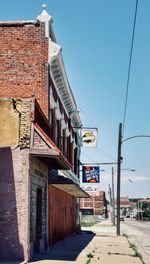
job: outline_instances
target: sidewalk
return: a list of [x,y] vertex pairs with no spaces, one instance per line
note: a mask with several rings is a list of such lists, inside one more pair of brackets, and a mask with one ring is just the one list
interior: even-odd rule
[[[145,264],[150,264],[150,222],[145,222],[134,220],[129,220],[129,219],[122,223],[121,229],[122,233],[126,234],[128,236],[128,240],[133,244],[137,246],[136,247],[138,251],[142,256],[143,260]],[[129,223],[134,223],[133,226]],[[147,228],[144,227],[148,226],[147,227]],[[141,229],[142,227],[142,231]],[[140,228],[137,228],[138,227]]]
[[28,263],[37,264],[90,264],[99,264],[97,263],[106,264],[142,264],[141,260],[137,257],[135,257],[135,252],[130,248],[126,237],[122,236],[116,237],[116,227],[112,226],[108,220],[91,227],[87,228],[82,228],[81,233],[72,235],[63,241],[55,245],[51,248],[47,254],[40,254],[35,260]]

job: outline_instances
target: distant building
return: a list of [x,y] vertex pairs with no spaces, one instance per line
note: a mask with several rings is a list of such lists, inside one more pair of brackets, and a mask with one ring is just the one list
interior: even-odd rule
[[[120,197],[120,215],[124,215],[124,216],[128,213],[130,212],[131,208],[131,204],[129,200],[129,197],[127,196],[123,197]],[[116,209],[117,211],[117,201],[115,201],[115,215],[117,215]]]
[[89,198],[81,198],[80,201],[80,211],[82,215],[105,215],[106,213],[107,205],[106,203],[105,192],[101,191],[96,191],[98,192],[88,192],[90,196]]
[[150,220],[150,198],[145,198],[147,199],[141,198],[130,198],[129,201],[130,199],[131,207],[131,217],[136,217],[136,219],[141,220]]
[[150,210],[150,199],[148,198],[146,199],[139,199],[138,201],[139,205],[139,209],[140,208],[145,211]]

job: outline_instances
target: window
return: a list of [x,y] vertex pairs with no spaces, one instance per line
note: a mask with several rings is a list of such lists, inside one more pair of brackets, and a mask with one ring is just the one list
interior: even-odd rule
[[53,109],[50,109],[50,116],[49,114],[50,120],[50,136],[52,140],[53,138]]
[[59,120],[56,119],[55,122],[55,142],[58,147],[59,147]]

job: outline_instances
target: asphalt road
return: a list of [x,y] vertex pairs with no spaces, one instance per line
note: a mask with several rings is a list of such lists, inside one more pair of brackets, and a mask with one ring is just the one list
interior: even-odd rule
[[128,219],[124,219],[126,220],[122,223],[121,221],[121,229],[122,233],[124,233],[128,235],[128,238],[130,242],[135,244],[137,246],[138,250],[138,252],[142,254],[143,259],[146,264],[150,264],[150,222],[142,222],[134,220]]

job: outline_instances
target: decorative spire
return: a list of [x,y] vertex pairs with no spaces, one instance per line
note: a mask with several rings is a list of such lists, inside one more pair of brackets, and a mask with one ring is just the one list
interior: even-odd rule
[[41,14],[37,17],[37,21],[38,20],[41,22],[45,22],[45,35],[46,37],[50,37],[50,33],[52,20],[52,17],[47,13],[46,8],[46,4],[44,4],[42,5],[42,9],[43,9]]
[[46,4],[43,4],[42,6],[43,10],[46,10]]

